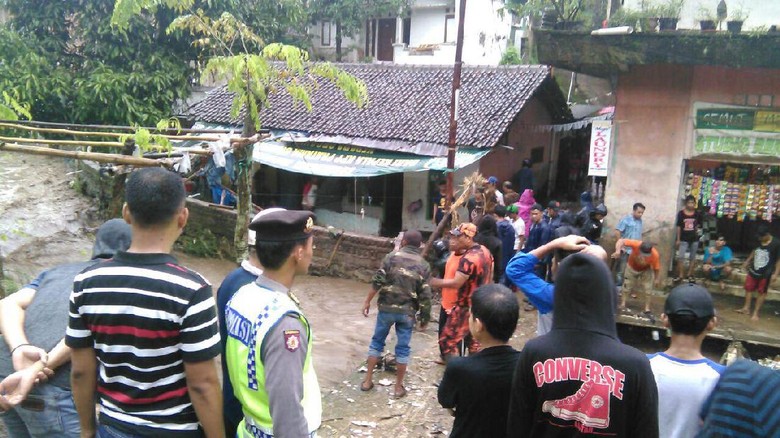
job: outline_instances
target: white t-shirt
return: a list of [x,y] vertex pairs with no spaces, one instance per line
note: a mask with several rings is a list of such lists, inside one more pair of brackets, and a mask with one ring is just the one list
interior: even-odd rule
[[495,194],[498,205],[500,205],[504,206],[504,198],[503,193],[498,190],[495,190]]
[[516,233],[516,236],[514,246],[514,251],[518,251],[523,248],[520,247],[521,242],[520,238],[525,236],[525,224],[522,218],[518,216],[516,220],[512,222],[513,227]]
[[658,389],[659,413],[659,436],[666,438],[686,438],[696,436],[700,429],[699,413],[702,405],[707,398],[718,381],[725,367],[708,359],[692,360],[679,359],[660,352],[648,356]]

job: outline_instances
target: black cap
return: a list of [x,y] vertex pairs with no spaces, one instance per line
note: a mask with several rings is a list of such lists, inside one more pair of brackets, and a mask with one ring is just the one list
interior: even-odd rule
[[688,314],[693,315],[699,318],[714,316],[715,312],[712,296],[707,289],[699,285],[692,283],[687,283],[674,287],[666,299],[664,312],[668,315],[677,315]]
[[552,200],[548,203],[548,209],[552,209],[556,211],[558,211],[560,208],[560,204],[558,201]]
[[652,253],[653,245],[652,243],[648,242],[642,242],[640,246],[640,251],[642,254],[649,255]]
[[309,237],[313,233],[314,220],[316,217],[312,212],[303,210],[293,210],[277,209],[275,208],[260,212],[252,221],[248,228],[256,233],[255,238],[257,242],[281,242],[299,240]]

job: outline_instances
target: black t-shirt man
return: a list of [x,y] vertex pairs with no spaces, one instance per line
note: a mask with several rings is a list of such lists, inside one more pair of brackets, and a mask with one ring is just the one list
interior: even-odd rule
[[507,410],[509,403],[511,385],[515,367],[520,353],[509,345],[501,345],[485,349],[471,356],[453,358],[448,364],[438,390],[438,400],[443,407],[457,410],[450,438],[465,437],[493,437],[497,438],[506,436]]
[[753,256],[748,268],[749,273],[752,277],[757,279],[770,278],[775,268],[778,258],[780,258],[780,242],[777,238],[773,237],[767,244],[760,244],[754,251]]
[[690,213],[683,209],[678,212],[676,220],[676,226],[680,228],[680,242],[696,242],[699,238],[696,230],[702,227],[702,219],[701,214],[697,211]]

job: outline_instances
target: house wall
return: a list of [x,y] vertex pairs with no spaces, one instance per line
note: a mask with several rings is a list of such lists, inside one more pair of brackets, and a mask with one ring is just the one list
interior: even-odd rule
[[513,147],[511,150],[500,146],[480,160],[480,171],[485,177],[496,176],[501,181],[511,180],[512,176],[520,169],[523,160],[531,157],[531,150],[541,146],[544,150],[544,158],[542,162],[534,163],[532,167],[534,174],[534,191],[539,199],[539,194],[545,194],[549,178],[549,169],[555,169],[551,162],[557,153],[558,146],[557,141],[553,144],[553,136],[551,132],[536,130],[535,126],[552,124],[552,120],[547,110],[538,98],[533,98],[526,106],[510,127],[507,137],[507,146]]
[[[507,46],[511,29],[511,14],[499,14],[504,5],[503,2],[488,0],[470,0],[467,5],[464,35],[463,62],[467,65],[498,65],[502,55]],[[455,55],[454,38],[448,36],[450,43],[444,43],[445,29],[446,2],[440,7],[430,2],[418,2],[411,8],[411,27],[409,47],[398,43],[394,48],[394,63],[402,64],[449,65],[454,63]],[[455,16],[452,27],[448,32],[457,32],[459,2],[448,8]],[[414,48],[422,45],[439,45],[437,49],[423,53],[415,52]]]
[[[434,231],[435,227],[431,219],[428,219],[428,211],[432,211],[432,199],[433,193],[429,191],[429,183],[428,185],[429,172],[410,172],[404,174],[404,191],[403,195],[404,203],[404,209],[402,213],[402,221],[404,229],[415,229],[423,231]],[[454,171],[453,180],[455,191],[455,196],[458,197],[458,188],[462,185],[464,178],[479,170],[479,161]],[[406,206],[418,199],[423,199],[423,208],[415,212],[409,212]],[[467,211],[464,207],[458,210],[461,221],[467,217]]]
[[[743,31],[753,29],[764,26],[768,27],[772,25],[780,25],[780,3],[776,0],[752,0],[746,1],[727,1],[727,9],[729,11],[729,17],[741,5],[743,10],[749,14],[743,25]],[[699,29],[699,16],[698,11],[701,4],[705,4],[714,16],[718,2],[715,0],[705,1],[689,1],[685,2],[678,25],[678,29]],[[624,0],[624,7],[636,10],[640,10],[640,3],[648,0]],[[725,29],[725,22],[722,27]]]
[[[311,51],[314,58],[332,60],[336,60],[336,27],[334,22],[330,22],[330,45],[322,45],[322,38],[323,28],[321,20],[317,22],[309,28],[309,32],[311,44]],[[360,62],[364,57],[364,39],[360,33],[353,37],[342,36],[342,62]]]
[[739,95],[772,94],[780,98],[780,71],[763,69],[736,69],[707,66],[688,66],[656,65],[635,67],[618,78],[615,118],[616,123],[605,202],[610,212],[605,222],[605,231],[611,238],[602,240],[609,250],[614,241],[612,230],[622,216],[629,213],[634,202],[641,202],[647,206],[643,220],[646,239],[657,242],[665,266],[669,266],[675,237],[674,220],[676,212],[681,207],[683,160],[691,156],[693,138],[692,107],[695,102],[733,104]]

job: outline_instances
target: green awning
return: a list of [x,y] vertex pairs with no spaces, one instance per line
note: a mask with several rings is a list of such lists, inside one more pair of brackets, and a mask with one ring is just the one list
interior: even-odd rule
[[[447,169],[447,157],[432,157],[345,145],[307,142],[309,143],[270,141],[265,141],[254,144],[253,161],[277,168],[298,173],[322,176],[339,177],[368,177],[396,173],[424,171],[432,170],[443,171]],[[456,152],[455,165],[456,170],[475,162],[488,153],[490,149],[461,149]]]

